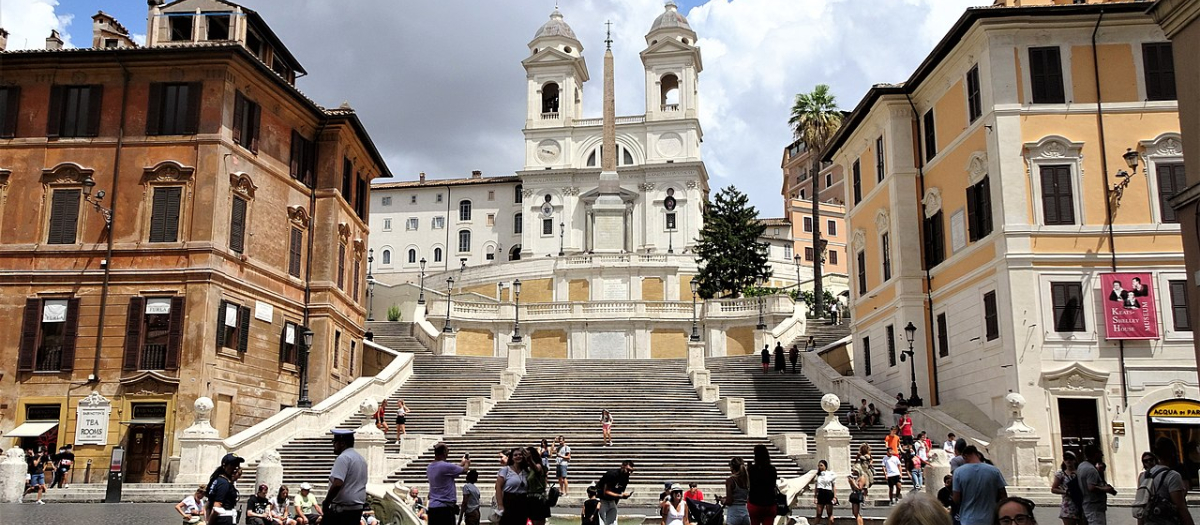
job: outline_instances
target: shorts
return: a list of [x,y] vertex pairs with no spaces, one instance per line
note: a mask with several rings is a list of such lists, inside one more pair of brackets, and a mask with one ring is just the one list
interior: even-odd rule
[[565,480],[568,476],[568,462],[560,462],[557,466],[556,471],[557,477]]
[[406,423],[406,416],[398,416],[396,419],[395,423],[398,425],[405,425]]
[[33,486],[45,485],[45,473],[40,473],[36,474],[30,474],[30,485]]
[[834,491],[827,489],[817,489],[816,494],[817,505],[831,505],[834,499]]
[[901,486],[901,476],[887,476],[887,481],[889,488],[893,486]]
[[912,435],[901,435],[900,438],[900,442],[903,444],[909,445],[913,445],[914,441],[914,439]]
[[550,517],[551,514],[550,509],[544,496],[538,497],[531,495],[526,495],[526,502],[529,520],[544,520]]

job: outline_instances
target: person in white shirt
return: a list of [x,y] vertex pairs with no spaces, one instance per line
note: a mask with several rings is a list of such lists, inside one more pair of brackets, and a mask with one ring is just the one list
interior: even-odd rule
[[889,492],[889,505],[900,500],[902,496],[901,483],[901,473],[900,460],[895,451],[889,449],[883,462],[885,470],[885,475],[887,479]]
[[955,445],[957,438],[954,433],[948,433],[948,439],[943,444],[942,450],[946,453],[947,457],[953,457],[955,454]]
[[182,516],[182,520],[185,525],[199,523],[203,518],[206,501],[205,497],[206,487],[200,486],[193,494],[186,497],[175,506],[175,510]]
[[833,509],[836,498],[834,490],[836,478],[836,474],[828,469],[828,463],[824,460],[819,460],[817,468],[817,475],[815,479],[816,487],[815,495],[816,513],[816,517],[813,523],[820,523],[823,511],[827,516],[828,524],[833,525],[834,521],[833,514]]

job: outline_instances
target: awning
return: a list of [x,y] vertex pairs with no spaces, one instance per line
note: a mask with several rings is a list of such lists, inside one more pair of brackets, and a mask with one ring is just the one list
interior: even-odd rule
[[126,421],[121,421],[121,424],[128,425],[165,425],[165,418],[136,418]]
[[2,436],[15,438],[24,437],[38,437],[59,425],[58,421],[42,422],[27,422],[20,425]]
[[1200,425],[1200,418],[1188,417],[1150,417],[1151,423],[1181,425]]

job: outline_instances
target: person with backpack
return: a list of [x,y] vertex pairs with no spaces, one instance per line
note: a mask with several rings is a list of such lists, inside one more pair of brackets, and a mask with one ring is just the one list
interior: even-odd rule
[[1050,492],[1062,495],[1059,516],[1064,525],[1078,525],[1082,516],[1081,508],[1082,498],[1082,492],[1076,472],[1078,463],[1076,455],[1070,451],[1066,451],[1059,471],[1055,473]]
[[1085,461],[1081,462],[1077,470],[1080,487],[1083,493],[1081,504],[1081,510],[1087,525],[1106,525],[1107,498],[1110,494],[1116,496],[1117,492],[1110,484],[1106,482],[1099,467],[1102,463],[1103,453],[1098,445],[1093,443],[1085,446],[1084,451]]
[[1138,525],[1195,525],[1191,516],[1185,501],[1186,491],[1181,474],[1159,463],[1157,456],[1148,451],[1142,454],[1142,464],[1145,469],[1138,477],[1138,488],[1133,507],[1133,513]]

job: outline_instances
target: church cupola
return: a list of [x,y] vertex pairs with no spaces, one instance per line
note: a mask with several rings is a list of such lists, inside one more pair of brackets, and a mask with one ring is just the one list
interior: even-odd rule
[[697,117],[697,77],[702,68],[700,51],[696,44],[697,37],[687,20],[672,0],[668,0],[662,14],[656,18],[646,36],[647,48],[640,53],[644,65],[646,77],[646,116],[649,121]]
[[583,57],[583,48],[570,26],[564,20],[562,13],[556,8],[550,15],[550,20],[540,27],[528,46],[531,54],[521,62],[527,71],[528,84],[527,107],[527,128],[544,128],[565,126],[581,117],[582,101],[582,84],[588,80],[586,64]]

